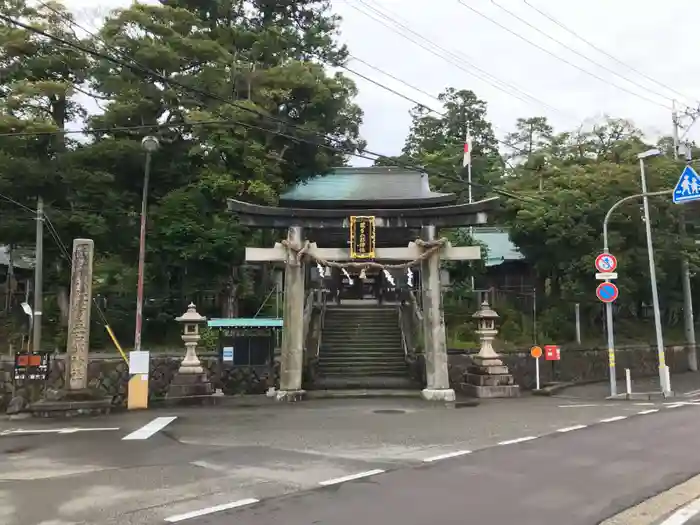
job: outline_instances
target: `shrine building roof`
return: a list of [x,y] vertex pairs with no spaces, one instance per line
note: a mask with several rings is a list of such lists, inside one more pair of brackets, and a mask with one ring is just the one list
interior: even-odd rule
[[375,167],[345,167],[335,168],[328,174],[318,175],[307,181],[301,183],[280,196],[279,206],[309,209],[377,208],[404,208],[445,206],[456,202],[457,196],[451,193],[438,193],[431,190],[427,173],[399,167],[373,166]]

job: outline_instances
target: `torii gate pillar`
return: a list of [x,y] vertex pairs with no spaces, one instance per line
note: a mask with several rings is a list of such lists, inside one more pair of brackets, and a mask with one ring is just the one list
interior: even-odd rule
[[[421,392],[424,399],[432,401],[455,401],[455,393],[449,384],[446,337],[442,299],[442,293],[440,279],[440,250],[421,261],[421,289],[423,308],[424,355],[426,371],[426,388]],[[436,240],[436,226],[422,226],[421,233],[422,240],[429,242]]]
[[[284,288],[283,323],[280,370],[280,388],[276,395],[277,401],[296,401],[302,399],[305,393],[302,389],[303,355],[304,313],[305,274],[303,261],[298,259],[296,253],[292,250],[287,250],[285,269]],[[303,229],[299,226],[290,226],[288,230],[287,240],[291,246],[302,247]]]

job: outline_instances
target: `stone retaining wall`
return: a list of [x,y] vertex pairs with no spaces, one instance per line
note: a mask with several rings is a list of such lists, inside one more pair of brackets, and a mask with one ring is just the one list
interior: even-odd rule
[[[272,373],[269,366],[249,367],[222,367],[215,354],[200,354],[201,363],[209,373],[214,388],[221,388],[226,395],[241,394],[262,394],[271,386],[279,385],[279,363],[275,362]],[[561,361],[553,363],[541,360],[541,383],[554,381],[573,382],[605,381],[608,377],[608,358],[606,349],[561,349]],[[115,406],[124,406],[126,402],[126,390],[129,377],[127,366],[121,359],[111,354],[92,354],[90,358],[88,373],[89,387],[103,390],[107,396],[111,396]],[[655,349],[650,347],[624,347],[616,350],[617,373],[619,378],[624,378],[624,368],[630,368],[633,379],[657,375],[657,355]],[[163,398],[182,357],[182,354],[157,354],[151,359],[150,396],[153,400]],[[521,388],[532,389],[535,385],[535,365],[528,351],[504,353],[502,357]],[[0,357],[0,412],[3,412],[12,394],[12,361]],[[448,360],[451,384],[459,391],[463,375],[471,361],[469,354],[451,353]],[[684,346],[673,346],[666,349],[666,361],[672,373],[688,371],[686,352]],[[53,362],[47,384],[47,388],[60,389],[64,386],[64,358],[60,356]]]
[[[561,361],[546,361],[542,357],[540,363],[540,379],[542,384],[555,381],[564,382],[583,382],[604,381],[608,379],[608,349],[591,349],[561,348]],[[625,368],[630,368],[632,378],[650,377],[658,374],[658,359],[656,349],[648,346],[618,347],[615,352],[616,358],[616,376],[624,380]],[[535,362],[530,356],[528,351],[503,353],[501,357],[513,375],[516,383],[525,389],[535,389]],[[469,354],[452,354],[448,356],[450,378],[453,388],[459,390],[463,375],[471,362]],[[666,363],[669,367],[671,374],[689,371],[685,346],[666,346]]]
[[[226,395],[241,394],[262,394],[270,387],[279,383],[279,366],[277,362],[273,366],[239,367],[233,368],[221,365],[215,354],[200,354],[200,359],[210,378],[214,388],[221,389]],[[111,354],[105,355],[96,354],[90,356],[88,371],[88,388],[104,391],[106,396],[112,396],[113,406],[126,406],[127,385],[129,378],[128,368],[122,359]],[[149,388],[149,398],[153,400],[164,398],[170,383],[183,355],[152,355]],[[12,362],[6,359],[0,361],[0,412],[3,412],[12,395]],[[64,386],[65,366],[63,355],[59,355],[52,363],[46,388],[61,390]]]

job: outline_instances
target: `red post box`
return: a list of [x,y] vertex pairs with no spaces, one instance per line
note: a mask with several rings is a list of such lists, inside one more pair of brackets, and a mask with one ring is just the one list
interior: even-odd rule
[[544,347],[545,359],[549,361],[556,361],[560,360],[560,347],[556,345],[545,345]]

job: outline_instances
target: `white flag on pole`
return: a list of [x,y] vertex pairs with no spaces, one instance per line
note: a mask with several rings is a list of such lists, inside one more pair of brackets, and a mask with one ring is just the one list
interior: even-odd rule
[[472,140],[472,137],[469,131],[467,133],[466,140],[464,145],[464,149],[463,166],[464,167],[471,165]]

